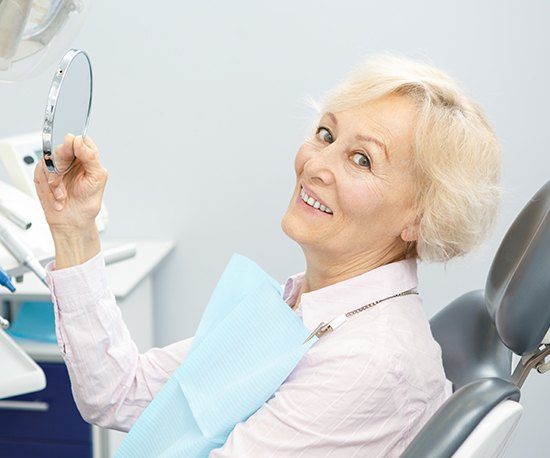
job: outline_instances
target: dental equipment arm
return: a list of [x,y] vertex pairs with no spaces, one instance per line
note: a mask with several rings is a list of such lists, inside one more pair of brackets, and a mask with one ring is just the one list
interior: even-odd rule
[[26,24],[32,7],[32,0],[13,0],[0,2],[0,70],[8,70],[11,66],[19,45]]
[[0,0],[0,81],[10,82],[38,75],[50,65],[57,61],[64,52],[78,31],[87,13],[90,0]]
[[44,268],[29,248],[8,229],[0,224],[0,241],[18,262],[30,269],[47,287],[49,287],[46,278],[46,273]]
[[[1,285],[6,287],[7,288],[12,292],[14,292],[16,288],[14,286],[11,281],[10,277],[5,273],[3,269],[0,268],[0,283]],[[9,321],[0,315],[0,329],[7,329],[10,325]]]

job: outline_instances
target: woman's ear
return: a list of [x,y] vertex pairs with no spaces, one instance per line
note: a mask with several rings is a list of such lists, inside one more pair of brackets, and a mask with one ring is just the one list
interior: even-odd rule
[[401,233],[401,239],[407,242],[411,242],[417,240],[416,231],[415,232],[413,228],[407,227]]
[[415,218],[414,222],[411,223],[405,227],[401,233],[401,237],[404,241],[409,242],[417,241],[418,239],[419,229],[419,225],[420,223],[419,218]]

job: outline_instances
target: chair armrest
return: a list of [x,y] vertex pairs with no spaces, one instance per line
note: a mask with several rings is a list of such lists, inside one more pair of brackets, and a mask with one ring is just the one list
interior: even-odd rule
[[458,390],[441,406],[424,426],[402,454],[402,458],[451,457],[486,415],[501,402],[507,399],[519,401],[520,395],[520,389],[510,382],[499,378],[484,378],[469,383]]

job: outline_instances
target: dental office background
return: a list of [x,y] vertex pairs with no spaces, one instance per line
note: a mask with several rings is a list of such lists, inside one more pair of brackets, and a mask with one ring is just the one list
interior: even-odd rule
[[[504,196],[497,227],[485,246],[444,266],[419,264],[420,291],[429,318],[461,293],[484,287],[486,275],[500,241],[519,210],[550,176],[550,2],[542,0],[524,2],[504,1],[341,1],[297,0],[224,2],[191,0],[164,2],[95,0],[73,46],[88,51],[94,70],[94,98],[89,132],[99,147],[103,163],[110,173],[104,198],[111,218],[103,237],[137,239],[173,239],[177,247],[155,274],[155,341],[159,347],[193,335],[210,295],[232,253],[239,252],[254,260],[282,283],[305,266],[300,247],[283,233],[279,225],[295,185],[293,159],[314,114],[307,97],[319,98],[367,54],[385,50],[428,59],[458,79],[485,109],[502,145]],[[52,69],[37,78],[13,84],[0,83],[0,138],[41,130]],[[544,429],[550,404],[549,381],[534,373],[522,389],[523,418],[506,456],[546,456]]]

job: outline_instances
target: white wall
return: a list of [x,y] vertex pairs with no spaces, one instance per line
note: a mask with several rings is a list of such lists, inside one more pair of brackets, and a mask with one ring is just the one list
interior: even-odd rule
[[[90,132],[100,148],[110,175],[105,199],[111,214],[109,237],[173,238],[178,247],[156,275],[156,340],[160,346],[193,334],[214,285],[233,251],[251,257],[281,282],[305,266],[300,248],[282,232],[279,224],[294,186],[293,156],[305,134],[311,112],[305,103],[306,96],[318,97],[337,82],[363,55],[382,50],[398,51],[414,57],[425,56],[456,77],[485,108],[501,142],[504,162],[503,184],[507,191],[497,229],[482,249],[446,266],[420,266],[421,289],[429,316],[462,292],[483,287],[489,264],[506,229],[530,196],[550,178],[549,104],[550,4],[544,0],[527,2],[347,1],[207,2],[195,0],[158,2],[120,0],[94,2],[88,21],[73,45],[87,50],[93,60],[96,81]],[[0,138],[40,129],[51,72],[38,78],[12,85],[0,84]],[[550,400],[550,376],[532,375],[524,387],[523,402],[527,412],[508,456],[544,456],[544,423]]]

